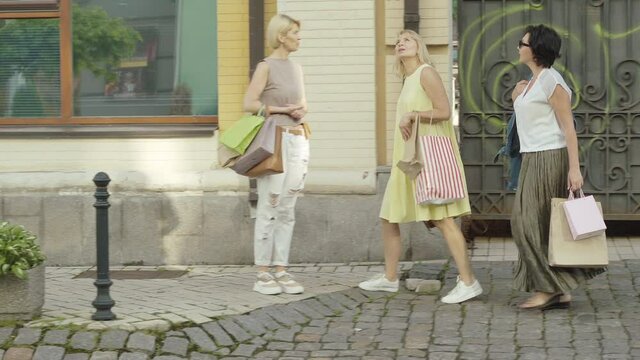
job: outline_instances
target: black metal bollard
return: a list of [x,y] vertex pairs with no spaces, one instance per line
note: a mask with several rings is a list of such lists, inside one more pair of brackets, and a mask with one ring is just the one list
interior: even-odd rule
[[92,317],[93,320],[112,320],[116,318],[115,314],[111,312],[111,308],[114,306],[115,302],[110,296],[109,289],[112,283],[109,277],[109,240],[108,217],[108,209],[110,205],[108,201],[109,194],[107,187],[111,180],[105,172],[100,172],[95,175],[93,181],[96,186],[95,198],[96,218],[97,278],[94,284],[97,289],[97,298],[91,303],[97,310]]

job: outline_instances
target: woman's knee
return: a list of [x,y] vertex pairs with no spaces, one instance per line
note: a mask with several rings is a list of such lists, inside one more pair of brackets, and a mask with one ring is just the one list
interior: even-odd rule
[[443,232],[453,230],[455,230],[457,227],[453,218],[443,218],[445,219],[437,220],[432,220],[432,222],[439,230]]
[[393,235],[398,236],[400,235],[400,231],[399,224],[397,223],[392,223],[385,219],[381,218],[381,222],[383,235],[385,234],[389,234]]

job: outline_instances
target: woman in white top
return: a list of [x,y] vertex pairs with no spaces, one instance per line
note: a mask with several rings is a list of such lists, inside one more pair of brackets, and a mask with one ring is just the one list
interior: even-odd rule
[[522,80],[516,86],[512,94],[523,161],[511,219],[512,234],[519,251],[519,257],[514,276],[514,287],[518,290],[535,293],[518,307],[524,309],[568,308],[571,300],[570,292],[585,281],[604,271],[604,269],[582,268],[557,268],[548,266],[548,251],[551,197],[567,197],[569,191],[577,191],[584,185],[579,164],[578,145],[571,108],[571,98],[572,92],[558,71],[551,67],[559,55],[561,40],[556,31],[543,25],[528,26],[518,46],[519,61],[531,68],[532,80]]

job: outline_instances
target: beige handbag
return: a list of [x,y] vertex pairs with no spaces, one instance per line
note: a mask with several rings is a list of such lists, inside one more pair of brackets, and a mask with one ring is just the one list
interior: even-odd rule
[[[562,198],[553,198],[551,204],[551,214],[549,236],[549,241],[548,258],[550,266],[561,267],[574,267],[578,268],[601,267],[607,266],[609,261],[606,237],[604,233],[585,239],[578,241],[574,240],[565,214],[563,204],[568,199]],[[597,203],[600,212],[602,212],[600,203]]]
[[410,138],[405,141],[403,157],[396,164],[399,169],[406,174],[406,176],[413,180],[417,178],[423,168],[423,164],[419,156],[418,150],[419,144],[419,137],[418,133],[419,129],[420,118],[419,115],[412,125],[412,132]]

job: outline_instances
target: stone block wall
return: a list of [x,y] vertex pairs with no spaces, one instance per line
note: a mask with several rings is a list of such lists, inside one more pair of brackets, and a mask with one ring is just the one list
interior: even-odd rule
[[[156,265],[173,264],[251,264],[253,260],[253,222],[246,192],[121,192],[111,190],[109,215],[110,259],[113,265],[132,264]],[[306,194],[299,199],[296,215],[297,219],[290,259],[292,263],[379,261],[383,259],[378,212],[383,191],[378,191],[378,195],[334,195]],[[47,257],[47,265],[95,265],[95,200],[92,192],[59,192],[3,193],[0,197],[0,219],[23,225],[37,235]],[[404,246],[403,259],[410,260],[438,259],[446,257],[446,249],[438,231],[428,231],[421,223],[403,225]],[[380,174],[378,187],[384,188],[388,174]]]

